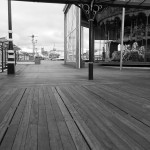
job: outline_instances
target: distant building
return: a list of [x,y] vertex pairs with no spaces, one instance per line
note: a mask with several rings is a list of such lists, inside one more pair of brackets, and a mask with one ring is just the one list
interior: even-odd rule
[[64,51],[62,50],[57,50],[56,48],[52,50],[49,52],[49,57],[51,60],[55,59],[59,59],[64,60]]
[[46,57],[48,56],[48,51],[45,51],[44,48],[41,48],[41,54]]

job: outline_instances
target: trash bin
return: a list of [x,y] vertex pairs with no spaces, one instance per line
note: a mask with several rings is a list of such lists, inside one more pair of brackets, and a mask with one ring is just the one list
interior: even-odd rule
[[41,60],[40,57],[35,57],[35,64],[41,64]]

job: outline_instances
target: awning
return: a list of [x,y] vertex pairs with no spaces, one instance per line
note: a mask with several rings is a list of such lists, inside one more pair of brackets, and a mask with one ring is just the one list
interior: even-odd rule
[[[150,0],[95,0],[94,2],[95,4],[104,5],[117,7],[121,6],[119,7],[127,7],[142,8],[150,8]],[[12,0],[15,1],[19,1],[34,2],[48,3],[52,3],[67,4],[83,4],[87,3],[90,4],[91,2],[91,0]]]

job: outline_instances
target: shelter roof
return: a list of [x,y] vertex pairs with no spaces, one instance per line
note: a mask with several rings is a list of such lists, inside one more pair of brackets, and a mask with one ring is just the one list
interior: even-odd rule
[[[112,6],[116,7],[118,6],[131,7],[146,8],[150,8],[150,0],[95,0],[94,3],[102,5]],[[34,2],[49,3],[53,3],[68,4],[80,4],[91,3],[91,0],[13,0],[15,1],[19,1]]]

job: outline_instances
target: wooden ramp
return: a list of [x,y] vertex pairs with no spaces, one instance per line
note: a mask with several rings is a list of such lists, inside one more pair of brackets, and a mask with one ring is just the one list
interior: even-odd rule
[[150,94],[148,89],[141,91],[140,87],[136,87],[131,85],[122,86],[119,84],[95,84],[93,85],[57,86],[43,85],[35,87],[13,88],[8,88],[10,89],[0,91],[0,150],[150,150]]

